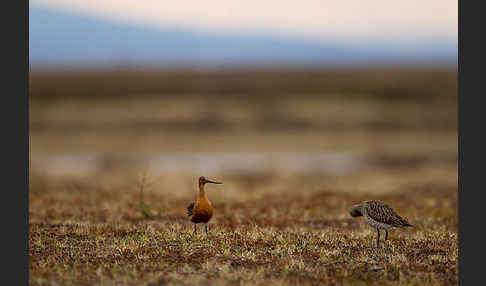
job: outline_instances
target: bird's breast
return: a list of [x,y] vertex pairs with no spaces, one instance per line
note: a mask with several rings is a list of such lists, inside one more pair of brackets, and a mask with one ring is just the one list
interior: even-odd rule
[[198,201],[195,206],[194,208],[193,215],[191,220],[196,223],[200,222],[207,223],[211,218],[213,214],[213,209],[211,203],[208,201]]

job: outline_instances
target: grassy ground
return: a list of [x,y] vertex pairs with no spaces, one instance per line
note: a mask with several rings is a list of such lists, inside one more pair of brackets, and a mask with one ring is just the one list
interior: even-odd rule
[[[31,156],[29,206],[29,277],[31,285],[364,285],[457,285],[458,239],[457,199],[457,75],[455,70],[401,70],[253,71],[138,71],[30,73],[30,146]],[[229,174],[149,173],[145,184],[141,183],[143,169],[128,159],[162,152],[214,152],[223,152],[344,152],[366,156],[367,164],[356,171],[337,176],[328,173],[286,174],[276,172]],[[390,231],[390,239],[379,248],[375,247],[376,231],[367,226],[362,219],[349,217],[349,207],[367,199],[381,199],[417,227]],[[49,165],[39,165],[38,157],[61,154],[96,154],[117,159],[94,172],[58,176],[48,175]],[[208,238],[200,224],[198,235],[192,235],[193,226],[186,214],[186,206],[195,199],[197,179],[200,174],[225,183],[221,185],[208,185],[208,195],[215,208]]]
[[[142,194],[139,185],[140,179],[131,174],[101,175],[95,179],[31,177],[29,243],[31,285],[90,285],[94,284],[115,285],[312,285],[321,284],[360,285],[457,285],[458,231],[457,208],[457,170],[451,166],[439,168],[407,169],[400,171],[372,171],[344,177],[308,176],[219,176],[215,178],[224,182],[222,186],[208,185],[207,190],[215,208],[215,215],[210,224],[210,236],[205,235],[203,225],[199,225],[197,235],[193,235],[193,225],[186,215],[186,205],[194,199],[196,194],[196,177],[187,176],[167,177],[149,177]],[[358,218],[351,218],[348,212],[350,206],[366,199],[382,199],[415,225],[415,228],[391,230],[389,240],[379,248],[375,247],[376,232]]]
[[443,102],[455,103],[457,99],[457,67],[424,67],[406,68],[398,66],[387,68],[337,68],[321,69],[286,67],[269,68],[205,69],[172,69],[138,70],[131,69],[54,71],[49,72],[35,70],[30,73],[30,93],[32,97],[41,99],[114,97],[118,98],[156,96],[174,97],[203,95],[207,96],[240,98],[259,97],[267,97],[280,98],[284,96],[304,95],[318,97],[324,94],[339,98],[344,93],[353,98],[362,99],[391,100],[434,103]]

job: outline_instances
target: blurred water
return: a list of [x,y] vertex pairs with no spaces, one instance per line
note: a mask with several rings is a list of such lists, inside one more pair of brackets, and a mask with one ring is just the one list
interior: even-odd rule
[[343,153],[301,152],[295,153],[273,152],[239,152],[237,153],[161,153],[146,155],[109,156],[101,154],[80,153],[74,154],[58,154],[54,155],[31,153],[31,171],[55,176],[70,175],[85,175],[103,171],[109,168],[147,168],[151,172],[168,174],[172,172],[177,173],[200,174],[207,173],[230,174],[248,174],[273,172],[301,174],[312,173],[324,173],[336,175],[347,174],[361,169],[364,164],[363,158],[351,153]]

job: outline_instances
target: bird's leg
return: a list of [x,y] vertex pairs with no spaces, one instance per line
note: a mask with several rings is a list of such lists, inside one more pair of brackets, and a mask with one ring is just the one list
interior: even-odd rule
[[205,224],[206,235],[208,236],[208,226],[209,225]]
[[380,232],[378,228],[377,229],[377,234],[378,232],[377,239],[377,247],[379,247],[380,236]]
[[388,230],[384,230],[386,231],[385,241],[387,241],[388,235]]
[[194,227],[194,234],[198,233],[197,232],[197,225],[195,222]]

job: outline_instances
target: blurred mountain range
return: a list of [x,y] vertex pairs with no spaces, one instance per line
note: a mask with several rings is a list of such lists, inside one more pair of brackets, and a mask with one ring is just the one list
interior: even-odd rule
[[441,64],[457,64],[457,40],[434,38],[405,46],[391,39],[371,40],[357,44],[352,44],[332,39],[326,41],[289,37],[282,37],[265,34],[248,34],[197,32],[187,29],[168,27],[164,29],[149,28],[104,20],[92,17],[34,7],[29,8],[29,54],[31,67],[42,66],[88,66],[111,65],[194,65],[201,64],[208,65],[289,64],[312,65],[369,65],[392,63]]

